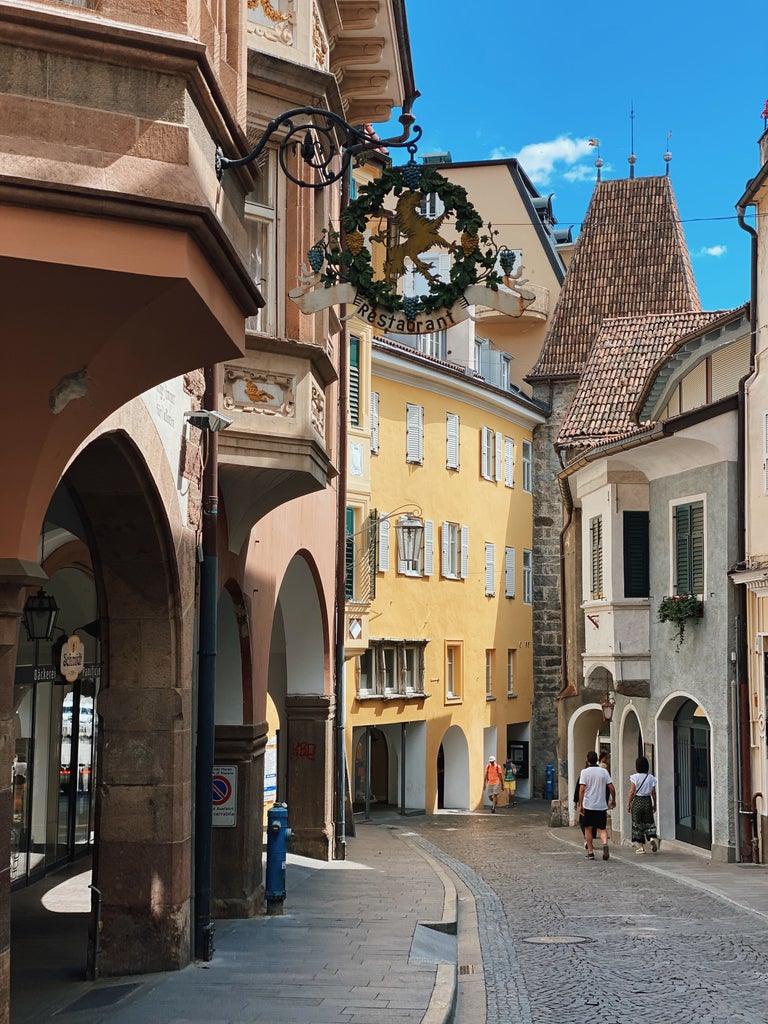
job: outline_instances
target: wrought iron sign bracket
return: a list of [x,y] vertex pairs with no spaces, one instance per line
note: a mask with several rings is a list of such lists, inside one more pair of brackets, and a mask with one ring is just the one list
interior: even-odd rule
[[[404,103],[399,121],[403,127],[401,135],[386,139],[380,139],[363,128],[352,126],[335,112],[309,106],[290,110],[273,119],[266,127],[256,146],[249,154],[239,159],[230,159],[224,156],[221,146],[216,148],[215,167],[217,178],[221,182],[225,169],[247,165],[257,159],[264,150],[273,134],[281,129],[285,131],[278,146],[278,157],[281,168],[286,177],[300,187],[317,189],[326,187],[344,176],[354,156],[380,148],[408,147],[412,155],[423,131],[415,122],[411,107],[420,94],[417,92]],[[307,166],[317,173],[319,180],[307,181],[296,177],[287,167],[287,153],[298,146],[300,155]],[[337,156],[341,159],[338,170],[331,170],[331,164]]]

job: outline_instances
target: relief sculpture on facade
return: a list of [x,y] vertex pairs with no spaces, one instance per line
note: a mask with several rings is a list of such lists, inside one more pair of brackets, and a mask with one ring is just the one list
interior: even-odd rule
[[258,370],[235,366],[226,366],[224,371],[223,404],[225,410],[289,418],[293,418],[295,414],[295,379],[291,374],[273,372],[266,370]]

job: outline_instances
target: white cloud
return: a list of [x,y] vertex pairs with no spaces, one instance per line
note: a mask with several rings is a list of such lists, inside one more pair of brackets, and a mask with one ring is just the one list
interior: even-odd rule
[[724,245],[712,245],[714,246],[703,247],[700,249],[698,255],[703,256],[708,256],[717,258],[726,254],[728,248]]
[[[592,151],[587,139],[573,139],[564,135],[548,142],[532,143],[523,147],[515,156],[531,180],[538,185],[547,184],[554,173],[557,165],[565,165],[570,168]],[[570,180],[580,180],[581,170],[576,168],[564,173],[574,175]]]
[[492,160],[499,160],[508,159],[514,156],[512,151],[505,147],[497,147],[491,151],[489,159]]

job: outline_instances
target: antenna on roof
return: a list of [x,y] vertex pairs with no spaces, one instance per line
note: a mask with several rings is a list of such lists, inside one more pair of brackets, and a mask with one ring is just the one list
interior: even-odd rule
[[632,101],[630,112],[631,138],[631,151],[628,160],[630,167],[630,178],[634,178],[635,174],[635,166],[637,159],[634,152],[634,120],[635,116],[634,107]]
[[597,158],[595,162],[595,165],[597,169],[597,181],[601,182],[601,169],[603,165],[603,162],[600,155],[600,140],[597,138],[591,138],[587,140],[590,147],[597,149]]
[[665,172],[665,176],[669,176],[670,168],[670,163],[672,159],[672,155],[669,149],[669,141],[673,132],[669,131],[668,130],[666,140],[667,148],[663,155],[664,160],[666,165]]

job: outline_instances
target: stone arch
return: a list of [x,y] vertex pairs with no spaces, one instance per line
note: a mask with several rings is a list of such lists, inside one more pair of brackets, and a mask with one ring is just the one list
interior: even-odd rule
[[569,819],[571,824],[575,824],[578,819],[573,800],[575,788],[588,751],[597,749],[597,739],[605,725],[601,705],[595,702],[584,705],[573,712],[568,723],[568,741]]
[[442,765],[444,774],[443,789],[443,806],[447,809],[457,809],[466,810],[470,809],[470,796],[469,781],[470,777],[469,748],[465,732],[457,725],[451,725],[443,736],[441,746],[443,753]]
[[216,713],[215,720],[217,725],[242,725],[253,721],[252,663],[247,610],[240,585],[232,578],[225,582],[219,597],[217,615]]
[[705,755],[708,793],[705,798],[708,803],[709,829],[709,844],[684,837],[680,833],[676,801],[676,787],[679,781],[679,775],[675,747],[676,720],[687,705],[696,710],[710,738],[714,724],[710,714],[699,702],[696,696],[687,691],[680,690],[668,695],[659,708],[656,718],[656,774],[658,778],[659,833],[666,838],[678,837],[683,841],[707,848],[717,841],[714,833],[713,798],[712,781],[714,777],[713,752],[711,741]]
[[102,656],[101,688],[98,699],[99,734],[94,883],[102,893],[98,972],[105,975],[177,969],[189,961],[191,823],[189,789],[192,731],[192,645],[194,605],[194,537],[174,539],[168,517],[174,505],[162,499],[142,453],[125,433],[118,431],[102,434],[75,457],[63,480],[81,516],[93,562],[101,624]]
[[626,811],[626,802],[629,786],[629,776],[635,772],[635,762],[643,748],[643,735],[641,723],[636,709],[632,704],[624,707],[619,726],[619,746],[618,755],[615,759],[615,768],[612,772],[612,778],[616,791],[616,805],[612,817],[612,827],[624,837],[631,837],[631,814]]

